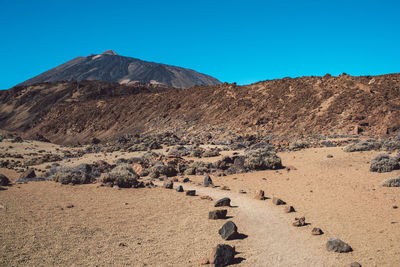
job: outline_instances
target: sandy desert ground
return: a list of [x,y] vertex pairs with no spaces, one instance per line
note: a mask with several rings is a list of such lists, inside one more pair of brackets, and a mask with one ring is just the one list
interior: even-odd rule
[[[205,176],[187,176],[194,182],[182,184],[185,189],[196,189],[198,196],[190,197],[176,191],[161,188],[147,189],[117,189],[99,186],[95,184],[71,186],[58,184],[54,182],[33,182],[26,184],[16,184],[0,192],[0,266],[106,266],[110,265],[123,266],[198,266],[202,259],[208,256],[215,245],[225,243],[234,246],[239,253],[236,257],[238,266],[349,266],[351,262],[358,261],[364,266],[396,266],[400,261],[400,210],[393,207],[400,206],[400,196],[398,188],[381,187],[380,183],[385,179],[400,176],[400,170],[384,173],[369,172],[369,161],[380,152],[375,151],[346,153],[339,147],[329,148],[315,148],[298,151],[277,153],[291,170],[263,171],[218,177],[211,176],[217,188],[206,188],[199,186]],[[224,241],[218,234],[218,230],[226,220],[208,220],[208,212],[215,209],[212,201],[200,199],[199,195],[209,195],[215,200],[226,196],[231,198],[233,207],[228,209],[229,220],[234,221],[245,238],[240,240]],[[56,153],[57,145],[35,142],[9,144],[3,141],[0,147],[4,150],[11,145],[8,152],[25,153],[41,149]],[[120,157],[129,157],[141,153],[88,154],[81,158],[62,163],[70,165],[104,159],[110,162]],[[351,245],[354,251],[346,254],[339,254],[326,251],[325,244],[329,237],[337,237]],[[285,213],[282,206],[274,206],[269,198],[263,201],[254,199],[255,192],[260,189],[264,190],[267,197],[277,196],[296,208],[296,213]],[[298,228],[291,225],[295,217],[305,216],[309,225]],[[9,169],[0,170],[14,182],[19,174]],[[310,235],[313,227],[320,227],[325,233],[320,236]],[[217,161],[222,156],[206,159]],[[35,166],[44,170],[46,164]],[[221,190],[222,186],[227,186],[230,190]],[[245,190],[247,194],[240,194],[238,190]],[[232,154],[232,150],[223,154]]]

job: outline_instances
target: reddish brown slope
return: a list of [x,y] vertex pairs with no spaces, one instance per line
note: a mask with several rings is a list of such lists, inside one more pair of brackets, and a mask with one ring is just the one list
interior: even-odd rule
[[333,132],[345,134],[353,131],[354,127],[358,127],[365,135],[382,135],[398,131],[400,127],[400,74],[356,77],[345,75],[337,77],[305,77],[293,79],[288,78],[262,82],[247,86],[226,85],[190,88],[186,90],[169,90],[155,93],[147,92],[124,96],[54,106],[27,134],[41,133],[53,141],[64,142],[86,141],[95,136],[105,139],[133,132],[162,132],[168,130],[179,132],[206,132],[213,128],[225,133],[229,130],[238,133],[260,132],[291,136],[304,134],[308,135],[313,134],[320,135],[329,134]]

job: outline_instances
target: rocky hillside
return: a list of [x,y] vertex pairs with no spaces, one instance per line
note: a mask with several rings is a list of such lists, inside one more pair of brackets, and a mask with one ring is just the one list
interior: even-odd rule
[[[1,104],[0,127],[6,130],[24,132],[26,136],[42,135],[54,142],[63,143],[84,142],[96,137],[104,140],[114,138],[126,133],[141,133],[145,132],[158,133],[168,131],[178,134],[205,134],[224,138],[233,134],[248,134],[258,133],[266,135],[291,136],[345,134],[362,134],[372,136],[381,136],[400,133],[400,74],[354,77],[348,75],[316,77],[287,78],[260,82],[246,86],[237,86],[233,83],[214,86],[198,86],[185,90],[171,89],[151,90],[147,86],[133,89],[134,93],[123,93],[109,94],[98,90],[94,97],[77,97],[80,93],[72,92],[64,96],[62,103],[56,102],[57,97],[51,92],[67,91],[77,86],[67,83],[55,83],[26,87],[17,87],[1,94],[0,98]],[[78,91],[83,91],[103,85],[98,83],[85,82]],[[108,84],[112,90],[126,92],[127,85]],[[41,101],[45,101],[47,109],[40,109]],[[47,94],[41,93],[41,86],[47,87]],[[21,115],[31,119],[20,121]]]
[[110,50],[97,55],[90,55],[86,57],[79,57],[65,63],[41,74],[20,84],[21,85],[32,85],[38,83],[62,81],[72,81],[95,80],[120,83],[121,84],[146,83],[153,84],[161,84],[178,88],[187,88],[196,85],[214,85],[222,83],[215,78],[189,69],[151,62],[144,61],[134,58],[121,56]]
[[83,81],[79,82],[74,81],[70,82],[41,83],[30,86],[18,86],[8,90],[4,90],[0,91],[0,129],[5,129],[12,132],[25,132],[35,127],[35,125],[45,117],[51,108],[57,108],[64,105],[73,105],[79,103],[83,103],[91,100],[108,99],[118,96],[126,96],[146,92],[157,92],[169,89],[166,86],[145,84],[123,85],[116,83],[93,81]]

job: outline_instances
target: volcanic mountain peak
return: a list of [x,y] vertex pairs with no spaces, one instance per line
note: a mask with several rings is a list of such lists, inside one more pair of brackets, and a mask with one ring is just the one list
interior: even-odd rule
[[178,88],[186,88],[198,85],[216,85],[222,83],[215,78],[192,70],[174,66],[140,60],[135,58],[120,56],[112,50],[108,50],[98,55],[90,55],[86,57],[78,57],[26,81],[18,85],[32,85],[38,83],[64,81],[98,80],[108,82],[114,82],[126,84],[134,83],[161,84]]
[[99,55],[117,55],[118,57],[118,54],[112,50],[107,50],[102,53]]

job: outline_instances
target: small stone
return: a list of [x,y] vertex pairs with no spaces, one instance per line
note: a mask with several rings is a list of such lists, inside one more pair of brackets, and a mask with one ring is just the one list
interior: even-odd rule
[[362,265],[360,263],[356,262],[352,262],[350,265],[350,267],[362,267]]
[[220,199],[216,202],[215,207],[226,206],[230,207],[228,206],[230,206],[230,202],[231,202],[230,198],[223,198],[221,199]]
[[190,182],[190,179],[189,178],[185,178],[181,181],[184,183]]
[[220,244],[215,248],[214,248],[210,256],[209,263],[212,264],[217,267],[224,266],[226,266],[233,262],[235,253],[235,248],[225,244]]
[[173,182],[168,180],[167,180],[165,181],[164,182],[163,187],[167,189],[173,189]]
[[330,251],[341,253],[345,253],[353,251],[352,250],[352,249],[348,244],[337,238],[331,238],[327,241],[326,246],[327,250]]
[[239,190],[239,193],[244,194],[246,194],[246,191],[244,190]]
[[306,225],[305,221],[305,217],[301,217],[299,218],[295,218],[295,222],[293,222],[293,226],[299,227],[304,226]]
[[260,200],[265,200],[265,194],[263,190],[259,190],[256,192],[255,199]]
[[273,197],[272,202],[273,204],[278,205],[282,205],[286,204],[284,201],[276,197]]
[[186,190],[186,195],[189,196],[195,196],[196,194],[196,190]]
[[225,209],[223,210],[218,210],[210,211],[209,214],[209,219],[217,220],[218,219],[225,219],[227,214],[227,210]]
[[223,186],[222,185],[221,190],[224,190],[229,191],[230,190],[227,186]]
[[224,240],[231,240],[235,238],[238,234],[237,230],[237,226],[231,221],[227,221],[218,232]]
[[203,258],[205,259],[201,260],[199,264],[202,265],[208,265],[210,263],[208,258]]
[[125,247],[128,245],[126,243],[120,242],[119,245],[121,247]]
[[311,233],[313,234],[311,235],[322,235],[323,233],[323,231],[319,228],[313,228]]
[[332,154],[328,154],[327,157],[328,158],[333,158],[333,155]]
[[204,179],[203,184],[204,187],[207,187],[213,184],[213,182],[210,176],[207,174]]
[[293,206],[286,206],[284,209],[285,212],[288,213],[295,212],[295,210]]
[[70,204],[65,207],[67,208],[73,208],[75,206],[72,204]]
[[182,186],[180,185],[179,185],[176,190],[178,192],[184,192],[184,190]]
[[204,196],[201,196],[200,199],[203,199],[212,201],[214,199],[207,195]]
[[399,207],[397,205],[392,205],[394,206],[391,208],[396,209]]

